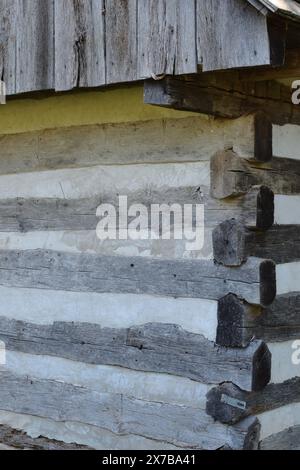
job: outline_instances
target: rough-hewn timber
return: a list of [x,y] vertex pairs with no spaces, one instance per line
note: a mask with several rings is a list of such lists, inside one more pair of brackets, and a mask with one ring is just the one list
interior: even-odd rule
[[273,158],[270,162],[259,165],[252,162],[247,162],[230,150],[217,153],[211,158],[211,193],[214,198],[224,198],[245,193],[253,186],[260,185],[264,185],[270,187],[275,194],[283,194],[287,195],[300,194],[300,161],[292,159],[277,158]]
[[218,313],[217,344],[228,347],[244,347],[248,346],[253,338],[257,338],[269,342],[280,342],[289,340],[298,339],[300,334],[300,292],[286,294],[277,296],[272,305],[265,309],[261,309],[250,305],[237,298],[235,295],[230,294],[219,300]]
[[78,254],[37,249],[20,251],[10,250],[0,250],[0,285],[11,287],[28,287],[44,289],[91,292],[144,293],[180,297],[206,298],[216,300],[231,292],[254,304],[269,305],[273,301],[276,294],[276,280],[275,265],[272,261],[253,258],[239,268],[230,268],[218,265],[211,261],[201,260],[171,260],[147,259],[139,257],[125,257],[92,255],[84,253]]
[[241,82],[238,77],[238,73],[223,73],[214,74],[209,73],[192,75],[181,77],[168,77],[160,81],[146,81],[145,86],[144,98],[146,103],[166,107],[202,113],[219,117],[236,118],[248,113],[261,111],[266,113],[274,124],[300,124],[300,108],[292,104],[290,88],[277,82]]
[[246,261],[249,256],[260,257],[267,259],[272,259],[276,264],[294,262],[300,260],[300,225],[276,225],[265,231],[257,231],[249,230],[235,219],[231,219],[221,223],[213,232],[213,243],[214,259],[218,262],[226,266],[239,266]]
[[[162,204],[204,204],[205,227],[214,227],[227,218],[237,218],[244,226],[265,230],[273,224],[274,216],[274,194],[265,187],[254,187],[244,196],[224,201],[219,201],[210,197],[208,188],[203,186],[198,187],[181,187],[158,190],[150,187],[127,194],[127,208],[135,204],[142,204],[147,207],[149,217],[146,221],[146,228],[150,226],[151,212],[154,213],[154,204],[158,205],[156,211],[160,213]],[[116,214],[119,216],[119,198],[116,193],[104,194],[96,197],[77,199],[40,198],[42,199],[22,198],[0,200],[0,232],[20,232],[54,230],[95,230],[101,217],[96,215],[98,207],[102,204],[112,204],[116,209]],[[129,223],[135,217],[131,216],[128,219]],[[119,217],[118,217],[117,228],[119,228]]]
[[[202,68],[205,72],[213,70],[234,68],[257,65],[271,64],[270,49],[270,45],[267,27],[267,18],[263,15],[259,15],[250,5],[246,5],[243,0],[227,0],[220,3],[218,0],[200,0],[198,3],[199,8],[198,15],[198,29],[200,48],[203,59],[203,63]],[[248,47],[244,48],[244,43],[241,39],[242,37]],[[227,33],[230,29],[230,35]]]
[[248,416],[255,415],[293,403],[300,402],[300,377],[295,378],[279,384],[270,384],[262,390],[258,392],[244,392],[232,383],[225,383],[210,390],[207,395],[207,403],[206,410],[208,414],[218,421],[227,424],[233,424],[238,422]]
[[60,441],[52,440],[42,436],[37,437],[33,438],[24,432],[14,429],[6,425],[0,424],[0,443],[10,447],[17,450],[74,450],[93,450],[87,446],[83,446],[78,444],[72,443],[67,443]]
[[158,323],[123,329],[102,328],[98,325],[87,323],[78,323],[56,322],[51,325],[39,325],[0,317],[0,340],[5,341],[6,349],[26,353],[62,357],[70,360],[94,364],[115,365],[131,369],[153,372],[167,373],[185,377],[204,383],[218,383],[231,380],[241,388],[247,390],[259,390],[269,382],[271,365],[269,352],[266,346],[259,341],[251,343],[248,349],[235,350],[219,347],[202,336],[187,332],[178,326]]
[[153,402],[148,402],[116,394],[99,393],[85,388],[65,383],[16,375],[8,372],[0,371],[0,406],[2,410],[28,414],[48,418],[57,421],[72,421],[84,423],[108,430],[117,435],[134,434],[174,444],[180,447],[214,449],[227,445],[234,449],[246,448],[257,448],[259,437],[260,426],[256,418],[249,418],[235,426],[229,428],[212,420],[203,410],[181,406],[171,405]]
[[81,168],[99,165],[114,165],[174,163],[208,161],[211,156],[221,149],[231,147],[241,158],[252,159],[254,154],[256,159],[269,159],[272,154],[272,126],[263,113],[262,115],[247,115],[235,120],[209,118],[198,115],[187,117],[183,119],[158,119],[147,121],[94,125],[87,125],[44,130],[18,134],[0,135],[0,174],[8,174],[68,168]]

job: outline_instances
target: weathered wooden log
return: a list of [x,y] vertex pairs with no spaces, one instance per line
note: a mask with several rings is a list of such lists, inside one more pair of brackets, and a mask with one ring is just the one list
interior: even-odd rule
[[218,322],[216,342],[220,345],[227,347],[247,347],[253,338],[257,338],[269,342],[280,342],[289,340],[298,339],[300,334],[300,293],[296,292],[277,296],[273,303],[267,308],[263,309],[248,304],[231,293],[218,301]]
[[[232,118],[237,118],[245,114],[261,111],[266,113],[274,124],[300,124],[300,109],[291,102],[291,96],[290,87],[281,84],[274,81],[267,82],[268,87],[264,82],[241,82],[238,72],[219,72],[218,74],[214,73],[187,75],[183,77],[174,77],[168,76],[164,79],[159,81],[149,80],[144,83],[144,103],[165,107],[202,113],[219,117]],[[259,161],[266,161],[267,157],[260,155]]]
[[293,403],[300,402],[300,376],[292,379],[279,384],[270,384],[265,388],[258,392],[247,392],[243,391],[238,387],[231,383],[225,383],[210,390],[207,395],[207,401],[206,412],[217,421],[228,424],[234,424],[248,416],[255,415]]
[[186,377],[202,383],[218,383],[231,380],[241,388],[247,390],[259,390],[269,382],[271,365],[269,351],[265,344],[259,341],[253,342],[245,349],[236,350],[218,347],[212,342],[199,335],[185,331],[180,326],[156,323],[124,329],[102,328],[98,325],[87,323],[78,323],[56,322],[51,325],[39,325],[0,317],[0,340],[4,341],[6,349],[25,353],[61,357],[75,361],[93,364],[114,365],[131,369],[153,372],[161,372]]
[[133,257],[92,255],[84,253],[77,254],[38,249],[21,251],[15,250],[0,250],[0,285],[11,287],[20,287],[74,291],[91,292],[144,293],[177,297],[206,298],[214,300],[218,300],[230,292],[234,293],[251,303],[256,304],[269,305],[273,301],[276,294],[276,266],[272,261],[255,258],[249,258],[247,263],[238,268],[230,268],[219,265],[209,260],[174,260]]
[[300,450],[300,426],[295,426],[286,429],[276,434],[270,436],[262,440],[259,445],[260,450]]
[[10,447],[17,450],[84,450],[93,450],[87,446],[83,446],[78,444],[72,443],[67,443],[60,441],[49,439],[45,437],[41,436],[33,438],[24,432],[14,429],[6,425],[0,424],[0,443]]
[[[277,29],[276,41],[273,32],[273,28],[268,25],[267,16],[260,14],[250,5],[246,3],[238,1],[228,1],[220,3],[218,0],[200,0],[198,3],[198,31],[203,71],[207,71],[256,66],[283,64],[284,58],[284,54],[274,53],[279,50],[279,45],[284,42],[284,38],[286,34],[286,27],[282,31]],[[228,40],[228,31],[231,31],[232,42]],[[251,40],[252,47],[245,48],[244,44],[248,44]],[[284,52],[285,48],[282,46]]]
[[87,424],[108,430],[117,435],[124,435],[128,434],[142,436],[170,443],[180,447],[212,449],[218,449],[226,444],[235,449],[249,449],[257,448],[259,437],[260,426],[256,418],[248,418],[237,425],[229,428],[221,424],[217,423],[202,410],[187,407],[144,401],[116,394],[101,393],[66,383],[16,375],[8,372],[0,371],[0,409],[17,413],[24,413],[59,421],[73,421]]
[[[274,218],[273,193],[264,187],[254,187],[244,196],[224,201],[215,199],[210,197],[208,187],[183,187],[160,190],[147,188],[143,191],[138,191],[128,194],[127,203],[128,208],[135,204],[144,204],[148,211],[149,218],[146,222],[150,228],[151,214],[154,210],[154,204],[158,204],[156,211],[161,211],[161,204],[181,204],[204,204],[205,227],[214,227],[226,218],[235,217],[248,227],[262,229],[272,225]],[[82,199],[58,199],[54,198],[28,199],[21,198],[0,200],[0,231],[7,232],[19,232],[57,230],[95,230],[100,219],[95,213],[100,204],[112,204],[115,208],[117,216],[119,216],[119,199],[117,194],[105,194],[101,196]],[[119,226],[119,217],[117,217],[117,229]],[[131,216],[128,220],[128,223],[135,217]],[[194,216],[193,223],[197,224]]]
[[[11,134],[1,135],[0,160],[0,175],[34,172],[72,168],[76,169],[106,165],[122,165],[201,162],[208,162],[211,155],[224,148],[232,147],[243,158],[250,159],[257,154],[260,161],[260,155],[268,155],[272,149],[270,145],[272,138],[272,133],[267,120],[253,115],[246,115],[236,120],[208,119],[200,115],[195,115],[182,119],[156,119],[148,121],[94,125],[63,127],[19,134]],[[260,148],[263,144],[267,146],[266,150]]]
[[284,225],[282,226],[276,225],[272,227],[267,231],[255,231],[245,228],[241,223],[234,219],[230,219],[221,223],[219,226],[214,229],[212,234],[214,258],[217,262],[227,266],[239,266],[251,256],[271,259],[277,264],[293,262],[300,260],[300,225]]
[[[298,77],[300,74],[300,53],[298,48],[294,48],[290,49],[286,49],[285,53],[284,66],[274,67],[264,67],[241,70],[239,73],[239,77],[241,81],[263,81],[272,80],[287,79],[293,77]],[[291,32],[291,28],[289,31]]]
[[230,150],[216,153],[211,159],[211,193],[214,198],[224,198],[242,194],[248,192],[252,186],[263,185],[270,187],[275,194],[282,194],[291,195],[300,193],[300,161],[295,159],[273,158],[270,162],[258,165],[254,163],[240,158],[237,154]]

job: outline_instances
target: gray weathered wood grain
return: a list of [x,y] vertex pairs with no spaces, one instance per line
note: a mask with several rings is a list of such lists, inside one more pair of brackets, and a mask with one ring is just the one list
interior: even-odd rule
[[0,371],[0,408],[3,410],[33,415],[51,419],[57,421],[70,421],[89,424],[101,428],[106,429],[117,435],[125,435],[129,434],[138,435],[173,444],[179,447],[216,449],[227,445],[235,449],[257,448],[259,437],[260,426],[256,418],[249,418],[235,426],[229,427],[216,423],[202,410],[186,407],[153,402],[148,402],[116,394],[101,393],[66,383],[15,375],[8,372]]
[[261,450],[300,450],[300,426],[295,426],[286,429],[279,433],[270,436],[266,438],[261,441],[259,446]]
[[36,249],[23,251],[7,250],[0,250],[0,285],[11,287],[20,287],[89,292],[143,293],[176,297],[219,299],[231,292],[253,304],[269,305],[273,301],[276,294],[275,264],[271,261],[254,258],[249,258],[248,262],[239,268],[229,268],[204,260],[175,260],[134,257],[92,255],[84,253],[77,254]]
[[[2,75],[7,83],[8,94],[12,94],[43,89],[69,90],[75,87],[93,87],[113,83],[118,83],[167,74],[185,74],[197,72],[197,62],[203,64],[203,70],[275,64],[282,65],[285,49],[286,30],[284,22],[280,27],[270,23],[268,18],[243,0],[229,0],[221,3],[217,0],[90,0],[83,1],[70,0],[1,0],[1,10],[0,69],[5,70]],[[55,13],[53,18],[53,1],[55,5]],[[287,37],[293,38],[293,30]],[[38,63],[43,64],[39,70]]]
[[[258,390],[265,386],[270,380],[270,354],[266,346],[259,341],[252,342],[247,349],[230,349],[219,347],[202,336],[185,331],[180,326],[154,323],[123,329],[101,328],[101,326],[87,323],[76,323],[56,322],[51,325],[39,325],[0,317],[0,340],[4,342],[7,350],[12,350],[30,354],[63,357],[70,360],[94,364],[113,365],[138,370],[171,374],[189,378],[202,383],[220,383],[226,381],[232,381],[241,388],[247,390]],[[198,314],[205,315],[205,311]]]
[[181,0],[177,0],[176,4],[177,14],[177,26],[176,51],[174,73],[178,75],[190,73],[196,73],[197,69],[196,33],[196,4],[195,0],[185,0],[183,3]]
[[144,91],[144,103],[175,109],[197,112],[224,118],[237,118],[249,113],[254,113],[260,111],[265,112],[275,124],[283,125],[287,123],[300,124],[300,109],[292,104],[291,99],[290,87],[284,85],[275,81],[263,82],[241,82],[237,73],[221,72],[217,74],[211,73],[188,75],[181,77],[173,77],[169,76],[160,81],[146,80]]
[[14,429],[6,425],[0,424],[0,443],[1,443],[10,447],[17,450],[74,450],[93,450],[87,446],[85,446],[73,443],[67,443],[51,439],[41,436],[33,438],[24,432]]
[[[300,402],[300,377],[299,376],[279,384],[270,384],[265,388],[258,392],[244,392],[232,383],[223,384],[210,390],[207,395],[207,403],[206,410],[208,414],[218,421],[227,424],[234,424],[248,416],[255,415],[281,407],[290,404]],[[235,406],[236,399],[240,406]]]
[[252,306],[242,301],[232,294],[227,295],[225,298],[219,300],[218,314],[217,343],[223,346],[230,347],[247,347],[253,338],[261,339],[267,342],[279,342],[298,339],[300,334],[300,293],[296,292],[277,296],[273,303],[268,308],[262,309]]
[[106,83],[115,83],[127,81],[133,81],[137,80],[137,0],[105,0],[105,33],[106,55]]
[[222,69],[237,68],[247,66],[267,65],[271,63],[269,38],[268,34],[266,17],[258,13],[255,9],[248,5],[242,0],[228,0],[221,2],[218,0],[198,0],[198,8],[197,15],[200,53],[203,58],[202,66],[204,71],[208,71]]
[[32,91],[54,89],[54,0],[18,0],[17,5],[16,32],[16,94]]
[[105,84],[105,47],[104,24],[104,5],[103,0],[86,0],[82,3],[75,0],[55,0],[55,89],[59,91],[71,89],[75,87],[94,87]]
[[196,58],[195,6],[195,0],[185,0],[185,2],[178,0],[138,0],[138,78],[144,78],[166,74],[173,74],[196,73],[197,69]]
[[17,7],[15,0],[2,0],[0,3],[0,76],[6,85],[6,91],[8,95],[16,93],[16,29]]
[[257,164],[253,162],[247,162],[236,154],[230,150],[220,152],[213,156],[211,160],[211,192],[213,197],[219,198],[223,198],[247,192],[253,185],[265,185],[272,189],[275,194],[285,194],[287,195],[300,194],[300,161],[298,160],[275,157],[269,163]]
[[255,231],[247,229],[235,219],[231,219],[222,223],[213,230],[213,242],[214,260],[227,266],[239,266],[250,256],[272,259],[276,264],[294,262],[300,260],[300,225],[276,225],[265,231]]
[[[28,172],[65,168],[78,168],[102,165],[149,163],[177,163],[201,161],[208,162],[211,156],[224,147],[232,146],[241,157],[249,159],[253,158],[262,159],[262,155],[273,153],[270,144],[272,133],[266,119],[257,126],[258,118],[254,116],[245,116],[240,119],[231,121],[220,119],[206,119],[198,115],[180,119],[157,119],[149,121],[68,127],[18,134],[0,135],[0,174]],[[269,129],[269,138],[261,135],[260,128]],[[267,142],[267,151],[260,150],[262,145]]]
[[[268,228],[273,222],[273,194],[264,188],[254,188],[245,196],[228,200],[217,200],[209,197],[209,188],[204,186],[171,188],[158,190],[150,187],[127,194],[128,207],[135,204],[142,204],[148,209],[149,219],[145,223],[150,225],[151,213],[161,212],[161,204],[180,204],[183,208],[184,204],[202,204],[204,208],[204,219],[206,229],[215,227],[227,218],[233,219],[248,227],[261,229]],[[115,207],[117,216],[119,213],[119,196],[115,191],[94,197],[81,199],[59,199],[53,198],[29,199],[21,198],[0,200],[0,232],[23,232],[44,230],[95,230],[100,219],[96,214],[97,208],[102,204],[111,204]],[[196,228],[196,221],[195,214],[193,214],[193,227]],[[135,217],[128,217],[128,222]],[[158,205],[154,211],[154,204]],[[116,225],[119,227],[119,218]]]
[[173,74],[176,48],[176,13],[175,4],[176,0],[169,2],[165,0],[139,0],[137,4],[138,8],[138,77],[143,78],[164,74]]

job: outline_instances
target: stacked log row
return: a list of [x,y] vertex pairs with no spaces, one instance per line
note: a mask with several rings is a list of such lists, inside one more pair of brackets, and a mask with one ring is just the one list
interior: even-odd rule
[[[218,322],[216,342],[220,345],[232,348],[247,348],[253,341],[260,339],[266,342],[272,354],[272,363],[271,384],[259,392],[252,392],[248,394],[232,383],[223,384],[214,388],[208,393],[207,412],[217,420],[229,424],[236,423],[248,416],[257,416],[262,424],[260,448],[297,448],[296,436],[300,421],[300,374],[298,362],[294,359],[300,334],[300,285],[299,281],[300,263],[300,221],[298,205],[300,201],[300,161],[292,141],[288,154],[289,158],[284,158],[281,150],[269,161],[262,163],[252,160],[245,160],[231,150],[217,153],[211,160],[211,190],[214,197],[226,200],[248,192],[255,185],[268,186],[274,193],[274,225],[266,230],[249,228],[235,218],[225,220],[213,230],[213,247],[215,260],[223,266],[240,267],[254,256],[272,260],[276,263],[277,283],[277,295],[273,303],[266,307],[255,306],[232,292],[218,300]],[[296,126],[289,126],[281,128],[275,126],[275,135],[294,134]],[[274,142],[275,155],[278,147],[283,147],[276,138]],[[285,151],[289,146],[285,143]]]
[[[260,425],[255,416],[247,416],[235,425],[218,422],[206,412],[206,392],[222,383],[233,381],[236,386],[249,393],[264,389],[270,379],[270,353],[264,341],[258,340],[241,349],[216,345],[218,301],[231,293],[259,309],[271,305],[276,292],[275,266],[272,261],[251,255],[242,266],[232,268],[214,262],[212,250],[212,230],[227,218],[234,218],[250,230],[267,229],[273,224],[273,192],[259,184],[228,201],[212,197],[210,193],[210,157],[221,147],[232,147],[246,159],[265,152],[259,145],[257,116],[248,116],[236,121],[212,120],[200,117],[109,126],[90,126],[3,137],[0,162],[0,340],[6,345],[6,363],[0,371],[0,440],[12,447],[22,445],[26,448],[72,448],[79,446],[120,449],[240,448],[258,448]],[[96,235],[97,207],[102,203],[117,205],[119,195],[128,195],[128,205],[142,203],[149,209],[152,204],[205,204],[205,241],[200,252],[187,252],[184,240],[99,240]]]

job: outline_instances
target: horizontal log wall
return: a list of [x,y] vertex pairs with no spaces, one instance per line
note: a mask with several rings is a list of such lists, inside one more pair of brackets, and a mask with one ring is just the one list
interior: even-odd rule
[[218,312],[218,320],[217,343],[224,346],[233,347],[244,347],[248,345],[253,337],[262,339],[268,342],[272,342],[285,341],[298,338],[300,333],[300,292],[286,294],[277,296],[271,306],[266,309],[261,309],[250,305],[231,294],[228,295],[219,301]]
[[249,303],[267,305],[273,302],[276,292],[276,283],[275,264],[271,261],[252,258],[243,266],[235,270],[214,264],[212,261],[174,260],[141,259],[140,257],[113,257],[96,255],[64,253],[46,250],[28,250],[24,251],[2,250],[0,254],[0,285],[11,287],[34,288],[84,292],[114,293],[138,293],[197,298],[218,299],[226,295],[228,291],[244,297]]
[[[211,229],[226,217],[236,217],[248,226],[259,226],[264,218],[269,225],[273,219],[272,209],[266,200],[256,206],[254,193],[226,204],[209,197],[209,158],[221,145],[232,146],[245,158],[251,158],[259,140],[258,116],[247,116],[235,121],[212,120],[202,117],[188,118],[180,120],[156,121],[123,125],[94,126],[46,131],[38,133],[2,137],[0,172],[6,173],[30,171],[28,175],[1,175],[1,197],[4,217],[1,230],[9,232],[17,231],[39,230],[44,233],[17,237],[10,233],[6,235],[0,234],[0,245],[13,248],[32,247],[48,248],[56,246],[60,249],[80,251],[84,249],[109,254],[118,254],[123,251],[172,257],[191,256],[182,243],[173,244],[163,241],[108,241],[100,246],[94,230],[98,220],[95,216],[96,206],[101,202],[117,203],[117,194],[128,194],[130,203],[143,201],[148,207],[151,202],[205,203],[205,245],[196,257],[212,258]],[[62,168],[54,171],[39,171],[53,168]],[[61,232],[58,234],[49,233],[50,229]],[[11,200],[17,196],[25,200]],[[94,166],[91,168],[79,168],[84,166]],[[68,209],[69,217],[64,216]]]
[[[111,380],[112,370],[101,371],[101,366],[88,366],[83,369],[82,364],[57,358],[38,356],[25,355],[21,353],[12,353],[8,351],[7,367],[15,374],[37,377],[47,379],[71,382],[94,389],[98,392],[117,393],[134,396],[142,388],[132,381],[132,375],[127,375],[127,381],[124,374],[120,380]],[[45,435],[45,428],[50,438],[60,438],[62,431],[67,442],[77,442],[96,447],[107,448],[105,446],[114,444],[114,448],[120,448],[124,442],[120,436],[116,442],[111,434],[108,443],[106,434],[102,429],[100,435],[97,429],[97,438],[93,429],[84,424],[84,429],[78,424],[67,423],[67,427],[51,421],[41,422],[38,418],[28,417],[24,420],[22,416],[0,411],[0,422],[5,422],[15,428],[16,422],[21,428],[38,434],[33,435]],[[199,404],[199,397],[204,392],[195,391],[194,399],[190,396],[188,382],[180,383],[182,379],[178,382],[180,388],[176,399],[174,395],[175,390],[178,386],[169,384],[171,388],[167,388],[164,374],[152,383],[155,387],[159,386],[164,394],[160,396],[151,395],[152,382],[144,382],[146,376],[139,378],[145,386],[144,393],[138,397],[143,400],[164,402],[167,398],[169,403],[180,404],[194,408],[205,408],[205,400]],[[300,415],[297,405],[288,407],[282,416],[279,412],[285,408],[278,408],[272,411],[264,412],[258,416],[262,424],[262,439],[274,432],[278,432],[296,422]],[[134,442],[139,446],[142,438],[136,437]],[[149,449],[154,442],[143,443]],[[148,380],[152,380],[153,374],[148,375]],[[136,377],[144,373],[136,372]],[[132,386],[133,395],[130,391],[130,386]],[[108,382],[112,382],[108,389]],[[115,379],[118,377],[115,370]],[[78,433],[74,434],[75,428]],[[124,449],[128,448],[128,440],[127,445]],[[158,448],[156,443],[154,448]]]
[[[105,193],[97,197],[78,199],[53,198],[27,199],[21,198],[0,200],[0,232],[54,231],[88,230],[95,231],[100,218],[96,215],[97,209],[101,204],[111,204],[116,208],[117,222],[117,229],[126,227],[119,226],[119,200],[117,194],[105,195]],[[159,190],[148,188],[144,190],[126,194],[128,207],[135,204],[143,204],[147,209],[149,217],[144,228],[147,228],[151,221],[150,213],[161,213],[160,204],[204,204],[204,220],[206,228],[215,227],[224,217],[231,217],[241,221],[248,227],[261,228],[267,228],[272,225],[274,212],[273,205],[273,193],[264,187],[252,188],[245,197],[238,198],[227,204],[209,197],[207,187],[179,187],[175,189]],[[153,204],[159,205],[155,212],[151,205]],[[134,220],[133,216],[129,220]],[[194,214],[194,223],[196,222]]]
[[[217,302],[230,291],[252,304],[251,310],[263,315],[261,306],[271,303],[275,296],[275,266],[272,262],[254,258],[247,252],[242,265],[233,268],[219,265],[210,260],[172,260],[148,258],[125,256],[105,257],[105,248],[84,239],[94,233],[97,224],[96,209],[101,202],[116,204],[118,195],[130,187],[129,204],[144,202],[149,209],[151,203],[204,203],[208,239],[214,228],[227,219],[235,218],[246,233],[271,237],[273,232],[264,232],[285,210],[278,211],[276,196],[266,187],[247,187],[243,194],[221,200],[210,196],[209,160],[219,141],[236,150],[245,165],[258,166],[248,162],[252,156],[268,155],[272,131],[264,115],[255,115],[229,123],[190,118],[177,125],[167,122],[165,131],[151,123],[130,128],[126,138],[126,125],[101,129],[101,139],[97,139],[98,128],[78,130],[84,144],[74,144],[77,129],[47,131],[42,135],[26,136],[33,141],[28,147],[28,168],[20,157],[10,160],[16,136],[12,137],[11,148],[5,157],[0,182],[0,262],[0,291],[2,302],[0,309],[0,340],[5,341],[7,350],[6,374],[18,382],[20,375],[28,375],[38,381],[37,403],[46,412],[22,406],[23,394],[17,405],[1,407],[0,422],[6,422],[14,428],[18,416],[27,413],[31,415],[26,429],[45,426],[48,432],[39,435],[71,442],[98,448],[105,443],[113,448],[129,448],[157,446],[215,448],[226,446],[236,448],[257,447],[259,426],[253,418],[246,422],[246,431],[216,423],[205,414],[206,395],[211,386],[230,381],[245,391],[260,390],[271,380],[277,383],[294,375],[291,367],[283,373],[279,359],[288,357],[292,337],[291,328],[281,329],[282,349],[277,348],[278,335],[269,335],[268,345],[243,335],[239,349],[216,346],[214,342],[224,326],[221,317],[217,318]],[[86,390],[87,398],[97,392],[111,400],[107,417],[90,415],[89,402],[77,414],[67,408],[62,411],[55,405],[56,384],[65,381],[64,387],[76,396],[80,383]],[[139,163],[138,144],[130,157],[130,141],[136,134],[140,140],[147,135]],[[120,395],[124,401],[124,420],[114,428],[106,426],[106,422],[113,423],[119,412],[118,405]],[[285,278],[286,264],[279,273],[278,292],[289,291],[290,285]],[[52,416],[42,402],[48,386],[53,387]],[[152,413],[160,416],[161,433],[155,435]],[[125,246],[116,241],[117,254],[126,254]],[[259,133],[260,123],[267,123],[265,138]],[[270,348],[275,362],[270,371]],[[61,137],[62,146],[58,149],[55,139]],[[178,258],[178,241],[172,257]],[[248,327],[247,334],[261,334]],[[86,438],[82,433],[82,424],[88,430]],[[120,142],[112,146],[121,130]],[[101,153],[101,143],[110,142]],[[155,141],[166,144],[160,150]],[[79,434],[73,439],[72,426]],[[35,147],[40,157],[33,159]],[[85,148],[90,149],[85,164]],[[4,398],[12,392],[4,388]],[[209,144],[208,132],[214,136]],[[181,435],[175,430],[179,422]],[[133,414],[136,427],[131,427]],[[203,132],[202,137],[197,131],[198,126]],[[74,422],[65,426],[61,421]],[[238,136],[245,130],[242,141]],[[259,140],[265,145],[258,149]],[[108,164],[113,154],[113,165]],[[198,416],[201,428],[195,421]],[[211,252],[204,252],[210,258]]]
[[45,325],[58,321],[67,322],[71,320],[75,322],[88,322],[111,328],[125,328],[148,323],[160,323],[177,324],[187,331],[197,334],[201,334],[209,340],[214,341],[217,323],[217,301],[205,299],[177,298],[140,294],[105,294],[60,291],[39,289],[13,288],[0,286],[0,294],[2,301],[0,305],[0,315],[8,318]]
[[[175,109],[197,112],[224,118],[234,119],[246,114],[260,111],[266,113],[274,124],[278,125],[291,124],[300,125],[300,114],[299,107],[292,104],[290,87],[275,81],[254,82],[250,81],[244,82],[240,80],[239,72],[219,72],[218,74],[214,73],[187,75],[183,77],[173,77],[169,76],[159,81],[150,80],[145,82],[145,103]],[[267,161],[264,157],[260,161]]]
[[0,411],[0,422],[4,423],[11,428],[21,431],[28,435],[37,437],[44,436],[50,440],[65,442],[67,446],[76,443],[77,445],[84,446],[98,450],[105,450],[110,449],[126,451],[127,449],[142,450],[150,449],[157,450],[183,450],[175,445],[131,434],[127,435],[116,435],[107,430],[85,424],[76,423],[71,421],[65,422],[61,422],[32,415]]
[[103,393],[116,393],[134,397],[140,400],[165,403],[205,410],[207,393],[213,385],[205,384],[183,377],[162,373],[147,372],[123,367],[83,363],[56,356],[45,356],[37,354],[31,354],[7,350],[5,370],[20,375],[29,375],[45,380],[51,380],[70,383]]
[[216,348],[214,343],[208,341],[202,336],[186,332],[175,325],[151,324],[122,330],[112,329],[102,329],[100,326],[86,323],[56,323],[52,325],[45,326],[11,320],[0,317],[0,340],[4,341],[7,350],[12,350],[32,354],[55,356],[86,363],[112,365],[151,372],[162,372],[185,377],[207,384],[218,383],[231,380],[245,390],[258,390],[265,386],[270,379],[270,356],[266,347],[260,342],[253,342],[248,348],[238,351],[222,348]]
[[[103,394],[80,387],[69,384],[14,375],[7,372],[1,372],[0,381],[1,408],[10,411],[31,414],[60,421],[73,420],[109,430],[115,434],[135,434],[164,441],[182,447],[216,449],[227,444],[232,448],[257,448],[259,435],[259,424],[255,418],[249,418],[235,427],[227,428],[215,423],[203,412],[193,408],[181,407],[158,403],[142,401],[120,395]],[[159,427],[157,421],[157,416],[159,416]],[[14,399],[11,399],[13,393]]]

